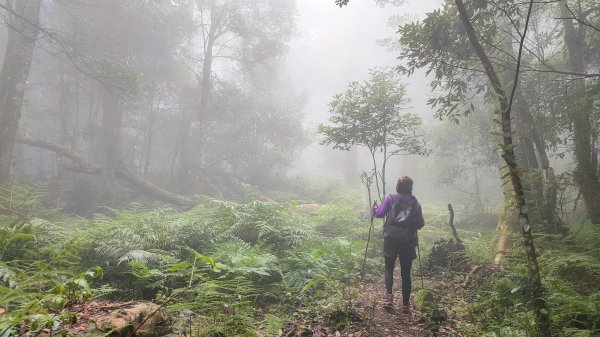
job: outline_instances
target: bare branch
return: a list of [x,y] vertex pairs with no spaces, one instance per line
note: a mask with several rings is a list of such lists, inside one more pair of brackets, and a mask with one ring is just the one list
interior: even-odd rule
[[[571,17],[559,17],[554,19],[567,20],[574,20],[583,25],[593,29],[599,32],[600,32],[600,28],[596,27],[589,23],[584,20],[586,19],[581,19],[576,16],[569,6],[565,2],[565,6],[571,15]],[[583,16],[584,18],[588,15],[587,14],[591,13],[589,9]],[[600,10],[600,8],[596,8],[596,10]]]
[[531,14],[533,5],[533,0],[531,0],[529,5],[525,22],[525,26],[522,34],[521,35],[521,40],[519,46],[517,61],[515,72],[515,77],[510,97],[508,107],[509,112],[512,107],[520,73],[522,53],[526,35],[529,24]]

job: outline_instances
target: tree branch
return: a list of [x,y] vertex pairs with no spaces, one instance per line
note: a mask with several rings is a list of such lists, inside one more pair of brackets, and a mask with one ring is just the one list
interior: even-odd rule
[[515,72],[515,77],[508,105],[509,112],[512,108],[515,93],[518,85],[518,81],[520,73],[521,62],[524,43],[529,24],[531,14],[533,5],[533,1],[531,1],[529,5],[526,18],[525,25],[521,38],[518,51],[517,62]]
[[[573,12],[567,4],[565,4],[566,9],[568,10],[571,15],[571,17],[559,17],[554,19],[569,20],[574,20],[583,25],[593,29],[599,32],[600,32],[600,28],[596,27],[582,19],[578,18]],[[584,17],[586,16],[588,15],[584,15]]]

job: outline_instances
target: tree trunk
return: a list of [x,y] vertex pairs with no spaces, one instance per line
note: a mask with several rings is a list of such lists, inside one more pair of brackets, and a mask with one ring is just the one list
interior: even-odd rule
[[190,145],[189,147],[190,139],[190,132],[193,116],[186,117],[184,112],[182,115],[182,121],[179,128],[180,136],[179,146],[177,151],[179,155],[179,167],[178,180],[182,186],[189,182],[190,170]]
[[542,210],[544,206],[544,182],[537,157],[532,135],[535,131],[534,129],[533,121],[525,118],[525,114],[530,114],[529,109],[529,104],[516,92],[513,112],[514,120],[517,124],[514,131],[517,139],[516,156],[522,170],[525,173],[523,183],[525,187],[525,197],[530,206],[528,214],[532,222],[536,223],[540,223],[544,220],[549,220],[542,218]]
[[[550,226],[549,229],[554,233],[560,233],[559,221],[556,216],[555,212],[557,199],[557,189],[554,171],[550,164],[546,149],[546,145],[542,135],[543,133],[527,105],[527,106],[520,110],[520,116],[523,120],[523,125],[527,127],[525,131],[529,136],[535,148],[537,154],[539,158],[539,166],[536,168],[541,168],[542,173],[536,183],[538,190],[541,186],[541,191],[536,191],[535,197],[542,201],[538,205],[539,218]],[[524,102],[525,100],[520,93],[517,97],[520,102]]]
[[[532,281],[532,299],[539,335],[545,337],[552,336],[550,317],[548,307],[543,294],[543,290],[531,228],[526,205],[526,201],[521,179],[522,172],[517,165],[512,138],[511,115],[511,107],[505,91],[493,66],[478,39],[477,34],[474,30],[464,4],[462,0],[455,0],[461,21],[462,21],[471,45],[475,51],[486,73],[499,102],[499,108],[501,115],[501,123],[503,134],[502,155],[507,165],[509,172],[509,177],[513,187],[520,221],[522,225],[521,229],[528,260],[529,273]],[[519,55],[517,65],[517,71],[514,82],[516,87],[518,80],[521,51],[525,38],[533,1],[530,1],[524,30],[520,44]]]
[[121,140],[121,133],[123,114],[118,101],[118,97],[111,91],[109,89],[103,88],[102,99],[102,129],[103,151],[103,175],[109,180],[111,180],[120,164],[121,150],[120,146]]
[[[198,162],[202,167],[205,159],[206,133],[203,129],[208,121],[207,116],[207,109],[212,87],[212,68],[214,56],[213,50],[217,37],[217,30],[219,26],[216,10],[216,2],[212,0],[210,14],[211,17],[209,30],[204,41],[202,71],[200,79],[200,97],[197,113],[197,119],[199,126],[200,140],[198,144],[194,144],[194,148],[198,151],[194,155],[199,159]],[[182,146],[180,150],[180,172],[179,181],[183,184],[188,184],[190,180],[191,167],[190,162],[191,154],[189,150],[190,125],[182,127],[188,132],[182,134]],[[190,121],[194,119],[190,116]]]
[[8,38],[5,56],[0,73],[0,184],[6,182],[10,177],[11,166],[16,134],[21,114],[24,94],[33,56],[35,38],[37,37],[40,5],[40,0],[32,0],[28,1],[16,0],[17,1],[7,1],[8,14]]
[[[600,224],[600,179],[592,141],[592,128],[591,113],[593,109],[593,101],[586,93],[585,85],[583,79],[574,80],[569,92],[570,99],[569,114],[573,122],[574,144],[574,154],[576,162],[576,169],[574,173],[574,177],[585,203],[588,215],[594,224]],[[564,41],[567,48],[568,61],[572,71],[582,73],[586,71],[582,53],[586,47],[583,34],[578,34],[572,21],[568,19],[563,19],[564,31]],[[563,0],[560,5],[561,15],[566,18],[571,17],[571,14],[567,8],[568,2]],[[587,29],[581,25],[579,29]]]
[[[518,231],[518,214],[514,200],[514,191],[511,184],[503,184],[503,190],[504,200],[502,213],[501,214],[496,229],[496,235],[498,240],[497,247],[497,251],[494,262],[497,265],[503,265],[506,261],[506,253],[508,252],[510,243],[509,241],[510,233]],[[504,161],[500,161],[501,168],[499,170],[501,176],[505,176],[508,172]]]
[[149,169],[151,161],[151,157],[153,149],[154,141],[155,125],[155,116],[160,109],[161,99],[160,94],[155,108],[154,103],[153,94],[152,96],[150,110],[148,118],[147,132],[146,141],[145,140],[146,145],[145,154],[142,155],[143,166],[142,171],[143,175],[147,175],[149,173]]
[[[514,116],[514,131],[517,141],[516,153],[517,161],[521,164],[521,168],[525,173],[525,194],[528,204],[531,205],[528,214],[533,223],[538,223],[545,220],[549,225],[555,223],[553,213],[548,213],[541,211],[549,206],[544,196],[545,184],[548,182],[540,172],[540,160],[545,171],[549,166],[548,158],[546,153],[545,144],[536,124],[534,117],[531,113],[529,101],[525,99],[520,91],[515,91],[512,112]],[[512,71],[508,70],[515,67],[513,59],[506,57],[505,62],[510,66],[501,72],[501,82],[504,87],[508,87],[512,84],[514,75]],[[500,44],[500,48],[510,54],[514,54],[514,47],[511,39],[504,39]],[[509,33],[513,28],[511,24],[505,20],[503,29]],[[512,227],[516,230],[517,226]]]
[[351,148],[349,151],[345,152],[344,163],[344,173],[345,179],[348,184],[352,184],[356,183],[356,179],[358,175],[358,152],[355,148]]

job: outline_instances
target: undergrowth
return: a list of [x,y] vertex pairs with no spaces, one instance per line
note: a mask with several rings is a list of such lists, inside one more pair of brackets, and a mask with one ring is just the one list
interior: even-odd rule
[[[239,203],[203,198],[197,207],[183,212],[168,207],[149,209],[134,203],[126,209],[103,208],[91,218],[35,217],[36,202],[28,199],[38,197],[23,194],[24,203],[11,198],[12,212],[4,212],[0,229],[0,307],[7,313],[0,316],[0,336],[16,336],[28,331],[36,333],[46,329],[58,333],[74,320],[74,306],[90,300],[148,300],[163,304],[172,313],[193,312],[195,318],[184,325],[188,336],[276,335],[301,309],[314,317],[331,315],[341,310],[350,312],[356,295],[351,289],[357,283],[368,227],[364,212],[345,201],[308,210],[293,203],[272,203],[257,201]],[[369,262],[366,274],[372,275],[379,263]],[[350,232],[352,241],[341,237]],[[380,257],[371,251],[369,256]]]
[[[253,201],[241,203],[199,197],[201,204],[185,211],[165,207],[150,209],[134,203],[125,209],[103,208],[89,218],[67,217],[42,205],[37,199],[43,186],[14,186],[0,190],[0,313],[0,336],[19,336],[28,331],[38,333],[46,328],[58,334],[76,319],[75,306],[90,300],[147,300],[161,304],[174,315],[174,329],[186,336],[279,336],[290,323],[300,320],[326,322],[337,329],[343,329],[361,318],[356,309],[358,294],[354,289],[359,282],[370,224],[367,211],[350,198],[341,198],[331,204],[306,204]],[[600,228],[585,222],[573,227],[568,236],[536,235],[541,272],[551,313],[553,328],[557,336],[600,336],[600,249],[596,248],[600,237]],[[468,319],[477,324],[470,328],[469,335],[519,336],[533,335],[534,329],[528,274],[519,236],[510,238],[514,244],[505,270],[492,270],[472,284],[467,313]],[[469,261],[483,266],[493,260],[495,246],[493,230],[471,227],[467,230],[459,228],[458,232],[466,247]],[[426,259],[432,243],[440,237],[450,238],[446,215],[426,214],[426,227],[420,232],[422,258]],[[380,229],[382,223],[375,220],[367,257],[365,280],[372,280],[382,272]]]
[[[575,225],[568,236],[543,234],[537,235],[535,242],[538,249],[540,270],[552,321],[553,332],[555,336],[574,337],[600,336],[600,286],[597,281],[600,277],[600,252],[595,245],[600,239],[600,229],[595,225],[588,223]],[[480,334],[488,333],[497,336],[536,336],[535,319],[532,306],[531,283],[527,269],[525,254],[519,244],[520,237],[515,235],[510,239],[515,243],[508,257],[507,269],[499,269],[483,278],[475,287],[472,303],[468,305],[471,320],[478,323]]]

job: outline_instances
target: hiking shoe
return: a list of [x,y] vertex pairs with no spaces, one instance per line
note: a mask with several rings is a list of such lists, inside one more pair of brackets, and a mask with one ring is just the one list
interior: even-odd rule
[[386,306],[393,306],[393,297],[394,297],[393,293],[389,293],[384,296],[383,305]]
[[407,315],[411,314],[411,310],[409,305],[404,305],[403,304],[402,313]]

